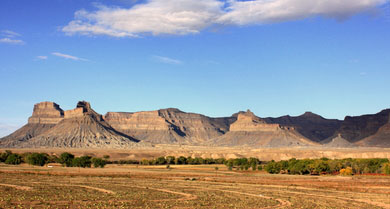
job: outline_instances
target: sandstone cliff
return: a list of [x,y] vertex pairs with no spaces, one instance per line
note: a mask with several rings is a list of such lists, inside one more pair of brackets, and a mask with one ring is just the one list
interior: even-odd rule
[[248,111],[243,113],[239,113],[236,121],[230,125],[230,131],[223,135],[214,139],[209,142],[210,145],[223,146],[239,146],[262,147],[275,147],[294,146],[298,146],[319,145],[316,143],[311,141],[300,134],[292,127],[286,126],[282,126],[278,124],[272,124],[266,123],[266,121],[256,116],[248,110]]
[[118,112],[110,112],[105,115],[104,119],[113,127],[117,130],[138,139],[149,142],[167,144],[177,143],[182,144],[200,144],[208,140],[222,135],[228,131],[229,125],[235,118],[210,118],[203,115],[183,112],[177,109],[170,108],[153,111],[149,111],[132,113]]

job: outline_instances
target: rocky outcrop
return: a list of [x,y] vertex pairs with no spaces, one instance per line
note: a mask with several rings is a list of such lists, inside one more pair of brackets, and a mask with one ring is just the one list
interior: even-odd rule
[[279,124],[285,126],[291,126],[295,128],[300,134],[309,139],[316,142],[322,142],[330,137],[334,136],[336,131],[340,128],[342,121],[334,119],[326,119],[316,114],[309,112],[307,112],[299,116],[294,117],[290,116],[284,116],[276,118],[265,118],[263,119],[269,123],[274,123]]
[[256,116],[248,110],[247,112],[239,113],[236,121],[230,125],[230,131],[223,135],[212,140],[209,144],[217,146],[240,146],[261,147],[276,147],[295,146],[299,146],[318,145],[318,144],[307,139],[296,131],[293,127],[286,126],[282,126],[278,124],[272,124],[266,123],[266,121]]
[[51,102],[40,102],[42,103],[35,104],[34,107],[32,116],[28,119],[28,123],[31,124],[56,124],[62,120],[64,116],[64,112],[60,107],[58,104]]
[[222,135],[228,131],[229,125],[233,119],[231,118],[210,118],[203,115],[191,113],[187,113],[174,108],[168,108],[155,111],[149,111],[132,113],[118,112],[110,112],[105,115],[104,119],[113,127],[117,130],[141,140],[153,143],[172,144],[172,143],[187,144],[200,144],[212,138]]
[[63,112],[58,105],[51,105],[48,103],[42,104],[40,103],[35,106],[33,116],[30,118],[34,118],[33,122],[38,121],[48,122],[40,119],[54,118],[59,115],[55,112],[59,110],[61,119],[57,124],[44,124],[30,123],[26,125],[35,131],[40,129],[35,129],[37,125],[41,126],[43,125],[47,126],[46,131],[32,132],[23,128],[15,132],[14,134],[19,133],[20,136],[28,134],[32,135],[26,140],[21,140],[15,137],[6,141],[9,143],[1,143],[2,146],[9,147],[31,148],[52,147],[81,148],[123,148],[136,146],[139,141],[115,130],[108,123],[104,121],[103,117],[97,113],[91,108],[89,103],[83,101],[78,103],[76,108],[72,110]]
[[337,137],[333,138],[329,143],[323,144],[324,147],[343,148],[349,148],[356,147],[358,146],[354,144],[343,138],[342,138],[341,134],[338,134]]
[[386,109],[376,114],[371,114],[353,117],[349,116],[345,117],[344,121],[342,122],[341,127],[337,130],[336,134],[341,134],[342,137],[353,143],[361,140],[377,133],[379,129],[387,123],[388,123],[390,115],[390,109]]

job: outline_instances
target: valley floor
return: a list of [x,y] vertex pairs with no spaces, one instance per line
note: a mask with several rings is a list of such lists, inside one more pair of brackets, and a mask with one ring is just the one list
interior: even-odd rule
[[[301,159],[306,158],[313,158],[311,159],[326,157],[331,159],[336,158],[390,158],[390,148],[326,148],[318,146],[305,147],[279,148],[262,148],[254,149],[250,147],[217,147],[197,146],[175,145],[169,145],[159,144],[152,147],[139,147],[131,149],[98,149],[86,148],[82,149],[70,148],[42,148],[38,149],[34,148],[16,149],[11,148],[10,150],[15,153],[40,152],[59,155],[64,152],[69,152],[77,156],[84,155],[89,155],[95,157],[102,157],[105,155],[109,155],[111,160],[134,160],[151,159],[163,156],[173,156],[177,157],[182,156],[188,157],[217,158],[223,158],[227,159],[231,158],[248,157],[256,157],[262,161],[268,161],[273,160],[277,161],[282,160],[287,160],[293,158]],[[0,148],[0,152],[4,152],[7,148]]]
[[[109,165],[105,168],[66,168],[54,165],[53,167],[37,167],[24,164],[17,166],[0,164],[0,208],[134,208],[371,208],[390,208],[390,176],[355,176],[351,177],[331,176],[310,176],[272,175],[259,171],[228,171],[224,165],[172,165],[169,170],[164,166]],[[216,172],[215,166],[219,168]]]

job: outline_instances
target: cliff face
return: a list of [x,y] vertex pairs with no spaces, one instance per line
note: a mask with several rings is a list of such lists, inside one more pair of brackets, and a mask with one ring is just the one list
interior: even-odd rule
[[[80,101],[75,109],[63,112],[57,104],[44,102],[35,105],[33,115],[29,120],[28,124],[15,132],[10,138],[1,141],[0,145],[4,147],[19,147],[23,148],[40,147],[61,147],[84,148],[121,148],[135,146],[137,140],[119,132],[113,129],[109,124],[104,121],[102,116],[98,114],[91,108],[89,103]],[[24,137],[26,135],[30,136],[28,138]]]
[[117,130],[134,137],[138,139],[154,143],[160,143],[169,144],[173,143],[190,144],[195,144],[204,142],[207,140],[221,135],[228,131],[228,126],[231,119],[229,118],[211,118],[198,114],[183,112],[177,109],[170,108],[154,111],[138,112],[134,113],[112,112],[107,113],[104,118],[109,124]]
[[325,140],[330,137],[334,136],[335,132],[340,128],[342,121],[334,119],[326,119],[316,114],[309,112],[307,112],[297,117],[285,116],[274,118],[265,118],[264,120],[270,123],[276,123],[285,126],[291,126],[295,127],[298,132],[302,135],[311,140],[317,142],[321,142]]
[[387,123],[388,123],[390,115],[390,109],[386,109],[376,114],[372,114],[352,117],[349,116],[345,117],[344,121],[342,122],[341,126],[337,132],[341,134],[341,136],[351,142],[357,142],[378,132],[379,129]]
[[361,146],[386,147],[390,147],[390,120],[389,122],[379,128],[377,132],[373,135],[367,137],[356,143]]
[[248,110],[247,112],[243,112],[239,113],[236,121],[230,125],[230,131],[223,135],[214,139],[209,143],[210,145],[227,146],[249,146],[254,148],[259,147],[272,147],[295,146],[299,146],[318,145],[318,144],[307,139],[300,134],[292,127],[286,126],[282,126],[278,124],[271,124],[267,123],[262,119],[256,116]]
[[175,144],[221,146],[281,147],[290,146],[303,146],[316,145],[320,142],[326,146],[335,147],[352,147],[352,143],[363,146],[390,147],[390,108],[376,114],[353,117],[346,117],[344,121],[326,119],[318,115],[308,112],[300,116],[295,117],[285,116],[277,118],[260,118],[249,111],[235,113],[231,117],[217,118],[212,118],[200,114],[188,113],[172,108],[133,113],[115,112],[108,112],[104,117],[93,110],[88,102],[79,102],[75,109],[63,111],[58,104],[51,102],[42,102],[35,105],[27,124],[10,135],[0,139],[0,147],[72,147],[83,148],[87,147],[98,148],[122,148],[152,144]]

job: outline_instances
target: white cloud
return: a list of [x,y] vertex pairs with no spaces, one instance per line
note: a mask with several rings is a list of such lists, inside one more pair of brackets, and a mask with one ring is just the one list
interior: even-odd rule
[[42,60],[47,60],[48,58],[48,56],[37,56],[37,59]]
[[82,58],[81,58],[74,56],[70,55],[57,52],[53,52],[52,55],[53,55],[67,59],[69,59],[79,61],[89,61],[89,60]]
[[295,20],[315,16],[323,16],[338,19],[342,19],[361,12],[367,10],[375,8],[380,5],[386,3],[386,0],[254,0],[248,1],[226,0],[149,0],[144,3],[136,2],[134,6],[128,8],[97,6],[97,11],[92,11],[80,10],[75,13],[75,19],[61,29],[62,31],[70,35],[78,34],[85,35],[105,35],[117,37],[136,37],[145,33],[154,35],[167,34],[181,35],[198,33],[202,30],[215,24],[226,25],[243,25],[262,24]]
[[1,32],[2,36],[5,36],[10,38],[20,36],[22,35],[13,31],[7,30],[2,30]]
[[221,16],[217,22],[225,24],[245,25],[252,24],[259,24],[288,21],[307,18],[314,16],[321,16],[339,19],[344,19],[350,16],[366,10],[374,8],[379,5],[386,3],[386,0],[257,0],[253,1],[232,1],[227,10],[228,12]]
[[16,39],[6,38],[1,38],[0,41],[0,43],[4,43],[11,44],[21,45],[25,44],[24,41]]
[[68,25],[61,29],[68,34],[73,34],[77,33],[87,35],[106,35],[118,37],[123,37],[128,36],[133,37],[145,33],[150,33],[154,35],[165,34],[191,34],[198,33],[203,29],[213,24],[214,20],[220,16],[222,12],[221,8],[223,3],[216,0],[150,0],[145,4],[140,3],[128,9],[122,8],[116,8],[100,7],[96,12],[90,12],[83,10],[75,12],[75,20],[71,21]]
[[182,64],[183,62],[179,60],[167,57],[161,56],[153,56],[154,59],[159,62],[167,64],[176,64],[174,65]]

